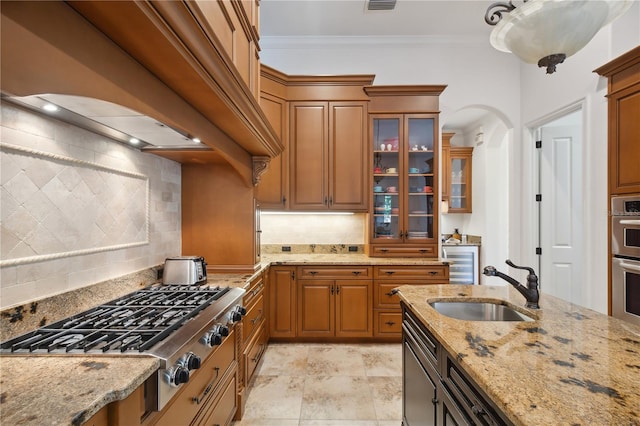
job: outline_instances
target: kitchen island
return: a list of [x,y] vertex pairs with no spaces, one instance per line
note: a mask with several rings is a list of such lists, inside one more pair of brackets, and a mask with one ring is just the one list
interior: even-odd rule
[[[640,327],[622,321],[544,294],[540,298],[541,310],[524,309],[524,298],[510,286],[433,286],[400,286],[400,298],[443,348],[508,421],[516,425],[640,425]],[[428,302],[443,301],[484,301],[504,303],[531,317],[535,321],[495,322],[458,320],[438,313]]]

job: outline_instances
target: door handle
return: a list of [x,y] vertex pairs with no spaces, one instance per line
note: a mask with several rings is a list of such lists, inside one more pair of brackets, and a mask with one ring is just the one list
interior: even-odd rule
[[623,261],[619,263],[621,268],[630,270],[636,272],[640,272],[640,266],[637,266],[632,264],[626,263]]
[[619,223],[623,225],[640,225],[640,220],[626,219],[622,220],[620,220]]

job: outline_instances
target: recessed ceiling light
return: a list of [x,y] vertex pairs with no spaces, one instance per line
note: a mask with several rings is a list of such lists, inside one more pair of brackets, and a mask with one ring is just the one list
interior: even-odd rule
[[129,142],[133,144],[137,144],[141,141],[140,140],[134,137],[133,137],[129,139]]
[[192,138],[192,141],[196,143],[201,143],[201,140],[198,138]]
[[49,112],[54,112],[59,110],[59,109],[56,105],[49,103],[48,103],[43,106],[43,109]]

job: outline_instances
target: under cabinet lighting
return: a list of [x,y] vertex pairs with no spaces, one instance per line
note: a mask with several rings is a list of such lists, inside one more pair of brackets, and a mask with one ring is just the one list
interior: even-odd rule
[[201,143],[201,140],[198,138],[192,138],[192,141],[196,143]]
[[44,110],[50,112],[55,112],[59,110],[59,107],[53,104],[49,103],[48,103],[43,106],[43,108]]
[[132,144],[137,144],[141,141],[140,140],[134,137],[133,137],[129,139],[129,142]]
[[311,212],[307,211],[303,212],[303,211],[298,212],[292,211],[266,211],[262,210],[260,215],[337,215],[335,216],[342,215],[354,215],[354,212]]

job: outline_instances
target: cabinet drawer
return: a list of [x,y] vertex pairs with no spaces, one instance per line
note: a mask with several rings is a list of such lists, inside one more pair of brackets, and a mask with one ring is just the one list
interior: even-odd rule
[[369,278],[371,275],[371,268],[366,266],[356,266],[334,267],[303,266],[298,268],[298,274],[300,278],[308,279],[319,278],[325,279],[323,278],[347,279],[351,278],[356,279]]
[[264,288],[264,281],[262,275],[260,275],[252,280],[243,297],[243,305],[248,308],[256,300],[258,296],[263,294]]
[[265,327],[262,327],[258,332],[255,339],[252,340],[245,350],[244,355],[245,381],[247,385],[250,383],[253,375],[257,366],[260,362],[267,346]]
[[227,371],[236,365],[235,361],[236,357],[235,332],[232,331],[223,341],[221,345],[203,362],[201,368],[193,372],[184,388],[162,411],[161,417],[156,425],[172,426],[178,424],[189,424],[201,409],[211,403],[219,391],[220,384]]
[[400,336],[402,331],[402,313],[399,311],[375,311],[374,335],[379,336]]
[[460,369],[455,364],[447,353],[445,363],[444,382],[446,387],[451,393],[452,397],[468,415],[472,418],[475,423],[486,425],[502,425],[506,424],[496,413],[489,403]]
[[246,345],[248,341],[252,338],[255,332],[263,323],[265,318],[264,311],[264,299],[261,293],[254,302],[248,309],[246,315],[242,318],[243,332],[243,343]]
[[[434,281],[440,283],[448,283],[449,279],[449,265],[429,265],[427,266],[378,266],[374,267],[374,278],[383,279],[390,279],[401,280],[412,279],[424,281]],[[399,282],[396,286],[401,285]]]
[[373,245],[371,248],[371,256],[378,257],[425,257],[429,258],[432,257],[438,257],[437,249],[437,245],[428,245],[407,247],[403,246],[391,246]]
[[195,424],[199,426],[212,425],[225,425],[230,424],[237,408],[236,396],[237,396],[237,374],[231,374],[226,380],[222,387],[218,401],[208,410],[204,412],[201,419]]
[[394,290],[401,284],[394,283],[376,282],[374,286],[375,290],[374,295],[374,308],[393,308],[400,309],[400,299]]

